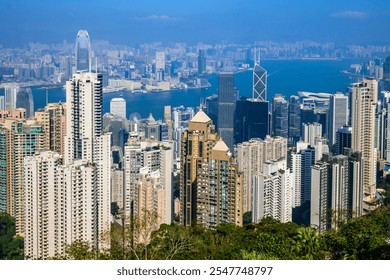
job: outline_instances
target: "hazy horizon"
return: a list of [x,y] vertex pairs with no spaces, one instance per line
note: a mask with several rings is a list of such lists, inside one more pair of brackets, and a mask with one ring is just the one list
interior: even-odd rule
[[182,42],[193,43],[197,42],[214,43],[226,40],[237,43],[252,43],[256,41],[292,41],[311,40],[321,42],[334,42],[339,45],[354,44],[390,44],[390,1],[376,1],[348,0],[338,2],[305,0],[290,1],[286,0],[263,1],[249,0],[220,0],[212,1],[200,0],[192,2],[175,0],[167,1],[152,0],[148,1],[137,1],[115,0],[109,1],[69,0],[60,2],[45,0],[36,1],[18,0],[0,0],[0,45],[7,47],[21,47],[30,42],[59,43],[64,40],[73,41],[79,29],[87,29],[92,40],[107,40],[115,44],[131,45],[148,42],[159,41],[164,43],[173,42]]

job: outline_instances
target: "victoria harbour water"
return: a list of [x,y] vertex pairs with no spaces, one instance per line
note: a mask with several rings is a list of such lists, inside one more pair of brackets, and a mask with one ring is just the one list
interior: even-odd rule
[[[268,91],[267,98],[270,102],[274,95],[279,93],[283,95],[287,98],[292,95],[297,95],[299,91],[320,92],[335,93],[338,91],[345,92],[349,84],[356,81],[343,74],[342,71],[348,69],[349,66],[358,61],[344,60],[271,60],[267,61],[263,61],[262,66],[268,71]],[[163,107],[167,105],[174,107],[182,105],[186,106],[197,107],[207,97],[218,92],[218,76],[215,74],[209,76],[209,81],[212,87],[199,89],[177,90],[162,92],[138,93],[134,94],[127,91],[122,91],[104,94],[103,99],[103,112],[109,112],[109,103],[112,98],[121,96],[127,101],[127,116],[134,112],[139,113],[144,119],[151,111],[156,119],[163,119]],[[235,74],[235,85],[239,91],[239,96],[250,97],[252,93],[252,71],[243,71]],[[44,108],[46,101],[46,90],[41,88],[33,88],[34,105],[35,109]],[[66,94],[63,88],[48,89],[48,102],[66,102]]]

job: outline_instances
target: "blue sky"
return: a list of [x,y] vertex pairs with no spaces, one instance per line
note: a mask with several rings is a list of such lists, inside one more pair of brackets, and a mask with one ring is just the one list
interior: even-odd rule
[[390,1],[346,0],[331,1],[319,0],[274,0],[270,1],[258,0],[198,0],[194,1],[174,0],[113,0],[109,1],[97,0],[73,0],[59,1],[39,0],[35,1],[21,0],[0,0],[0,44],[10,47],[21,46],[31,41],[36,42],[58,43],[65,39],[70,41],[74,39],[79,29],[87,29],[92,39],[108,40],[114,43],[133,45],[138,43],[158,41],[169,42],[199,42],[212,43],[224,40],[242,43],[251,43],[257,40],[289,41],[302,40],[313,40],[323,42],[331,41],[341,44],[390,44]]

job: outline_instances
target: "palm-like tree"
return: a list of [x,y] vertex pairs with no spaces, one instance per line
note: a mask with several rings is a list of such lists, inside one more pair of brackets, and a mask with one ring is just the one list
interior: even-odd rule
[[311,227],[305,228],[302,227],[297,229],[297,231],[293,239],[293,247],[298,256],[307,259],[311,260],[315,258],[315,256],[319,253],[321,245],[320,242],[320,237],[317,230]]

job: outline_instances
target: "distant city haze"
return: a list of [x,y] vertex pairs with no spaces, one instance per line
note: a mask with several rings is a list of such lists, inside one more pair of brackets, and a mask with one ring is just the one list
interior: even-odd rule
[[147,42],[160,41],[164,43],[175,42],[184,42],[191,43],[198,42],[213,43],[223,41],[242,43],[252,43],[257,40],[285,41],[290,42],[298,40],[315,40],[321,42],[334,42],[338,44],[390,44],[390,1],[370,1],[356,0],[334,1],[317,1],[305,0],[291,1],[285,0],[263,1],[251,0],[181,1],[177,0],[167,1],[152,0],[148,1],[129,1],[125,0],[103,1],[81,1],[77,0],[55,1],[0,0],[0,44],[4,47],[23,47],[29,42],[60,43],[64,40],[74,41],[76,32],[81,29],[86,29],[97,40],[107,40],[116,44],[132,45]]
[[[298,91],[326,92],[330,93],[345,92],[349,84],[357,80],[344,75],[340,70],[348,68],[353,60],[343,60],[339,61],[327,60],[320,61],[312,60],[285,60],[283,61],[271,60],[269,61],[264,61],[263,66],[268,70],[270,75],[268,79],[268,99],[270,102],[276,93],[283,94],[287,99],[292,95],[298,95]],[[199,106],[200,102],[208,96],[218,93],[218,75],[210,75],[208,79],[212,87],[205,89],[173,90],[162,93],[160,92],[144,94],[131,94],[130,92],[122,91],[103,94],[103,113],[109,112],[110,108],[110,99],[118,97],[123,97],[127,102],[127,117],[133,112],[137,112],[145,119],[151,111],[156,119],[163,119],[163,106],[168,105],[175,107],[181,105],[193,107]],[[235,85],[239,91],[239,96],[248,97],[252,97],[252,75],[251,71],[244,71],[235,75]],[[35,110],[45,107],[45,88],[39,87],[33,89]],[[60,88],[49,89],[48,102],[54,102],[65,101],[65,90]],[[290,74],[294,71],[294,75]]]

